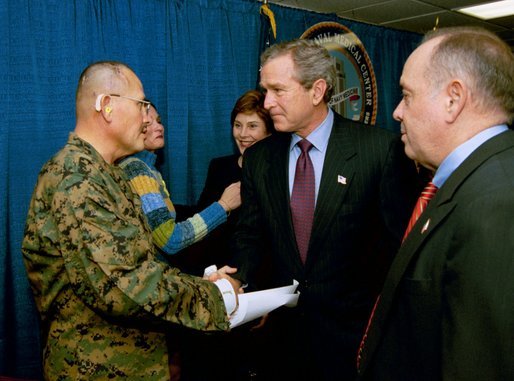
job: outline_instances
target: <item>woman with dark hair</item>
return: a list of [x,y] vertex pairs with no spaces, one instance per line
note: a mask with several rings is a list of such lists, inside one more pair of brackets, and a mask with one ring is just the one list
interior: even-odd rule
[[264,94],[256,90],[250,90],[243,94],[236,102],[231,114],[231,120],[232,132],[234,140],[239,152],[235,154],[212,159],[210,163],[206,182],[198,203],[198,207],[202,207],[211,203],[220,195],[222,190],[229,184],[240,181],[241,177],[242,160],[244,151],[249,147],[258,141],[270,135],[274,130],[273,124],[270,114],[264,107]]
[[[198,202],[194,210],[202,210],[218,200],[227,186],[241,180],[243,153],[249,147],[270,135],[275,131],[270,114],[264,107],[265,94],[256,90],[249,90],[238,98],[231,113],[231,119],[232,133],[238,152],[231,155],[215,158],[210,161],[206,181]],[[239,216],[239,211],[237,209],[232,211],[227,218],[227,222],[215,230],[204,240],[195,244],[180,256],[178,266],[191,273],[198,275],[202,275],[205,267],[214,264],[220,267],[227,264],[229,256],[229,240]]]

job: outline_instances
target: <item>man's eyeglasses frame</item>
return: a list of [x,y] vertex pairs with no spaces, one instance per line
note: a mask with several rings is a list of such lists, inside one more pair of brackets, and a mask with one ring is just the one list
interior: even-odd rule
[[131,100],[140,104],[140,107],[142,110],[143,106],[147,115],[148,115],[150,109],[151,103],[151,102],[146,100],[140,99],[134,97],[126,96],[118,94],[99,94],[96,100],[95,104],[95,108],[97,111],[101,111],[101,102],[104,96],[118,97],[123,98]]

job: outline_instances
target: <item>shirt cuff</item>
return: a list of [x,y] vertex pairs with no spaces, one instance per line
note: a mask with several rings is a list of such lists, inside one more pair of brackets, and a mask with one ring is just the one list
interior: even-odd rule
[[230,282],[226,279],[220,279],[214,282],[214,283],[219,289],[222,295],[223,299],[226,309],[227,313],[229,316],[234,313],[237,307],[237,301],[235,293],[233,288]]

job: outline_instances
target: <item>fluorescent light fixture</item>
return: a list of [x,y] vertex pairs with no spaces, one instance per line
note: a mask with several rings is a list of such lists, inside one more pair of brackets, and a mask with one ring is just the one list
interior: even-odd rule
[[485,4],[481,5],[466,7],[455,9],[459,12],[479,18],[485,20],[514,15],[514,0],[505,0],[503,1],[498,1]]

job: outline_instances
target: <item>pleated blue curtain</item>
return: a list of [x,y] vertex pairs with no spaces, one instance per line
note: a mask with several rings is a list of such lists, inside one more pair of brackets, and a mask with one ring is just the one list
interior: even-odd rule
[[[234,152],[229,121],[230,112],[236,99],[245,91],[254,87],[258,78],[259,10],[261,3],[254,0],[0,0],[0,108],[0,232],[0,375],[40,378],[40,340],[38,332],[38,318],[27,281],[20,250],[28,204],[41,166],[64,145],[75,124],[74,99],[78,76],[87,65],[97,60],[119,60],[131,66],[143,82],[146,94],[158,107],[166,127],[166,146],[160,154],[161,169],[171,191],[173,201],[180,204],[195,203],[201,191],[210,158]],[[399,130],[391,115],[399,96],[398,80],[404,60],[418,42],[420,36],[338,19],[335,15],[327,15],[271,5],[278,25],[277,41],[297,38],[310,26],[323,21],[338,21],[356,33],[363,42],[373,62],[379,87],[377,128]]]

